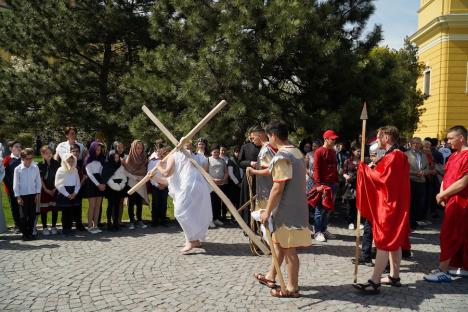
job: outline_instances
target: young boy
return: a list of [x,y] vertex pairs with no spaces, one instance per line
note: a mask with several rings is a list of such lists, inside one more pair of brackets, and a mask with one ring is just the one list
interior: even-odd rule
[[33,231],[36,213],[36,201],[39,201],[42,186],[39,169],[37,165],[33,161],[34,150],[30,148],[27,148],[21,152],[21,157],[22,163],[14,169],[13,189],[19,208],[20,216],[20,229],[23,235],[23,240],[34,240]]
[[[226,192],[227,181],[228,175],[228,171],[227,166],[225,160],[220,157],[220,144],[213,144],[211,147],[211,157],[208,158],[209,169],[208,170],[209,174],[212,176],[214,181],[225,194]],[[217,226],[222,226],[225,224],[220,220],[222,215],[222,202],[216,192],[212,192],[211,195],[213,218],[213,222],[209,224],[211,229]]]
[[268,200],[266,208],[261,214],[261,222],[265,224],[271,215],[273,219],[273,229],[272,240],[280,266],[286,258],[288,277],[287,290],[283,291],[275,286],[276,271],[273,264],[265,275],[261,274],[254,274],[259,282],[271,288],[271,295],[277,297],[290,297],[295,298],[300,297],[298,282],[299,266],[299,259],[295,248],[308,246],[312,245],[311,233],[308,227],[308,208],[306,194],[305,176],[306,172],[304,160],[301,151],[288,143],[288,127],[282,122],[273,121],[267,126],[266,130],[271,146],[278,150],[271,162],[269,167],[273,181],[273,185]]
[[19,208],[13,189],[13,177],[15,168],[21,164],[21,160],[20,156],[21,150],[21,143],[17,141],[12,141],[7,144],[12,154],[6,156],[3,160],[5,170],[5,174],[4,178],[5,188],[8,195],[9,200],[12,214],[15,226],[14,233],[19,233],[20,223],[20,217]]

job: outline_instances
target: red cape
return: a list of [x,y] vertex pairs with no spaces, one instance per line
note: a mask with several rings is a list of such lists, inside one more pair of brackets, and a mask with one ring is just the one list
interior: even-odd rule
[[409,163],[406,155],[399,150],[394,150],[383,157],[375,168],[371,170],[365,163],[360,163],[358,167],[357,177],[356,198],[356,205],[363,217],[371,221],[373,229],[373,235],[375,246],[379,249],[387,251],[394,251],[401,247],[405,249],[409,249],[409,219],[410,197]]
[[332,188],[326,185],[322,185],[322,191],[318,192],[317,190],[317,186],[315,186],[311,189],[307,195],[308,199],[308,204],[313,207],[317,207],[318,204],[321,200],[323,208],[330,210],[334,210],[333,193],[333,192]]
[[[445,261],[451,258],[450,266],[459,268],[462,267],[468,271],[468,186],[466,188],[449,198],[445,207],[445,214],[440,234],[440,246],[441,248],[440,261]],[[444,190],[464,176],[468,174],[468,149],[451,155],[446,165],[443,183]]]

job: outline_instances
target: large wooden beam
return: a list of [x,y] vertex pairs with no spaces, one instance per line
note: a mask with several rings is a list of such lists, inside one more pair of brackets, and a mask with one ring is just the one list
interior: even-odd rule
[[[245,232],[255,245],[257,245],[260,249],[266,255],[270,253],[269,248],[262,242],[260,237],[256,235],[244,221],[238,212],[236,208],[229,199],[214,181],[212,177],[204,170],[192,156],[191,153],[180,147],[179,151],[183,153],[199,171],[221,199],[244,232]],[[180,143],[156,116],[146,109],[145,112],[155,123],[162,132],[171,142],[174,146],[179,147]],[[211,111],[207,116],[211,115],[209,119],[205,118],[198,124],[207,123],[214,115]],[[196,133],[194,130],[200,131],[201,127],[196,127],[185,137],[187,138],[191,134]],[[222,107],[217,109],[219,105],[215,108],[218,112]]]

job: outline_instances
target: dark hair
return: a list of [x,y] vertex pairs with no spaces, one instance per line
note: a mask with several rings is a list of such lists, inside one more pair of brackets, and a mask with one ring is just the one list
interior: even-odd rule
[[16,144],[22,144],[17,140],[11,140],[13,141],[9,141],[7,144],[9,148],[11,148]]
[[235,146],[233,150],[233,153],[240,152],[240,150],[239,146]]
[[272,121],[266,126],[265,130],[267,134],[272,135],[270,134],[275,134],[280,140],[284,141],[288,139],[288,128],[286,124],[280,121]]
[[467,140],[467,130],[464,126],[460,125],[456,125],[448,129],[447,133],[452,132],[456,132],[464,137],[465,141]]
[[378,129],[378,132],[382,132],[386,135],[390,136],[392,138],[392,142],[393,144],[397,144],[399,141],[399,130],[394,126],[383,126]]
[[34,154],[34,150],[31,148],[26,148],[22,150],[20,155],[21,159],[23,159],[27,157],[28,156],[33,156]]
[[78,149],[81,153],[81,149],[79,145],[75,143],[74,143],[70,145],[70,153],[72,149]]
[[210,151],[212,151],[218,149],[219,150],[220,149],[220,145],[216,143],[215,143],[211,145]]
[[73,126],[67,126],[66,128],[65,126],[64,133],[66,135],[68,135],[71,130],[74,130],[77,135],[78,131],[77,127]]

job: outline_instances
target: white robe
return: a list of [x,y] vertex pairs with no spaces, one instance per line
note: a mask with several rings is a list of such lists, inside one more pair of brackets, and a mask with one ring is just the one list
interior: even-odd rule
[[187,241],[205,240],[209,225],[212,220],[212,211],[209,185],[199,171],[193,166],[188,158],[181,152],[174,153],[174,173],[168,179],[169,195],[172,197],[174,205],[174,213],[177,220],[180,224],[184,232]]

